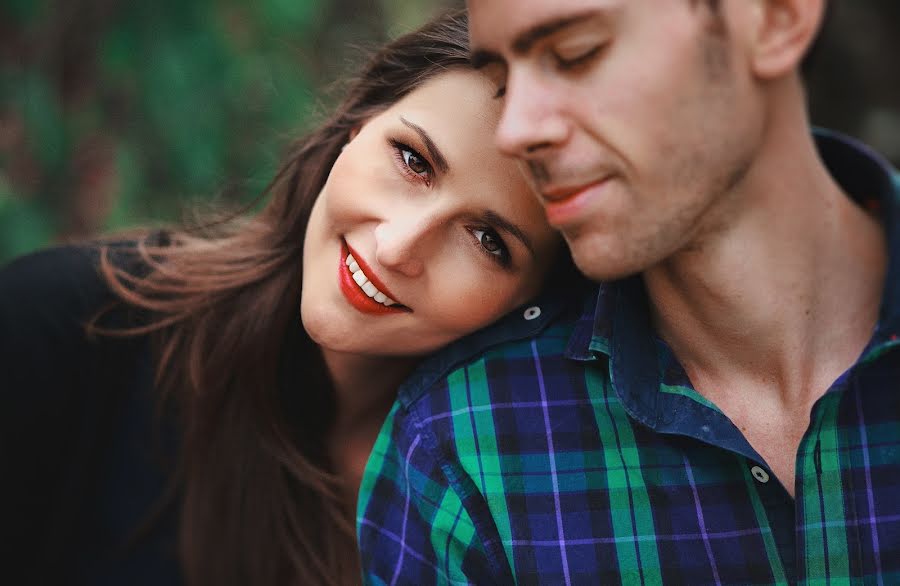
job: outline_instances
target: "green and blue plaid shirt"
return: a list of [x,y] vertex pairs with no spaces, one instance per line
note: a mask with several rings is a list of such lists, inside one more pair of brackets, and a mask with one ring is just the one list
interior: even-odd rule
[[791,498],[737,428],[719,409],[696,392],[669,348],[652,334],[642,282],[635,278],[593,288],[586,303],[572,303],[573,296],[549,297],[433,357],[405,384],[375,446],[361,489],[358,518],[364,576],[368,584],[856,584],[900,584],[900,269],[900,182],[890,168],[864,147],[832,133],[817,133],[819,151],[834,176],[853,197],[879,209],[887,233],[891,256],[878,327],[860,359],[816,403],[796,458],[796,498]]

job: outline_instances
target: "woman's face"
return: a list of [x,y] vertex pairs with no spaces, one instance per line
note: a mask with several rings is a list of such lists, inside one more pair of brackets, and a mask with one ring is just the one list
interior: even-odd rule
[[492,322],[536,294],[561,244],[516,166],[495,149],[492,138],[501,111],[490,84],[480,73],[459,69],[437,75],[362,126],[340,154],[314,206],[305,239],[301,310],[304,326],[314,340],[325,349],[367,355],[413,356],[427,353]]

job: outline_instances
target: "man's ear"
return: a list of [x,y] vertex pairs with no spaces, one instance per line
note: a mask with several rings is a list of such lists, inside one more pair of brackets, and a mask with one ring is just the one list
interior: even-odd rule
[[756,76],[763,79],[777,78],[798,70],[807,51],[818,33],[824,14],[826,0],[757,0],[753,35],[751,41],[751,65]]

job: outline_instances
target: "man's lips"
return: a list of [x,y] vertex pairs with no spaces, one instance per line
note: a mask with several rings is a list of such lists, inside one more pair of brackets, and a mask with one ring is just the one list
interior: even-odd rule
[[544,202],[545,213],[550,224],[557,227],[561,227],[583,220],[586,213],[595,200],[603,196],[612,177],[605,177],[598,180],[574,186],[554,186],[542,188],[540,192]]
[[540,193],[543,199],[548,202],[559,202],[570,198],[586,190],[607,180],[609,178],[606,177],[572,186],[541,186]]

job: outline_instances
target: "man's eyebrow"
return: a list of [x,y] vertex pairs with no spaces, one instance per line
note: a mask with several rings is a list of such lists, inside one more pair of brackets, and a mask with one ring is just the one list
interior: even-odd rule
[[510,234],[522,242],[523,245],[528,249],[532,256],[536,254],[530,238],[524,231],[515,224],[497,213],[486,209],[482,214],[482,220],[486,223],[502,230]]
[[[600,15],[603,11],[596,9],[590,9],[539,23],[518,35],[512,42],[512,52],[517,55],[527,54],[537,42],[564,29]],[[473,67],[477,70],[494,63],[504,63],[505,59],[495,51],[484,49],[475,49],[471,54],[470,60]]]
[[470,58],[471,66],[477,70],[482,69],[489,65],[497,63],[503,64],[506,61],[496,52],[484,49],[477,49],[472,52]]
[[425,129],[401,116],[400,119],[402,123],[416,132],[420,137],[436,166],[444,173],[449,172],[449,165],[446,160],[441,151],[431,138]]

